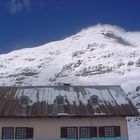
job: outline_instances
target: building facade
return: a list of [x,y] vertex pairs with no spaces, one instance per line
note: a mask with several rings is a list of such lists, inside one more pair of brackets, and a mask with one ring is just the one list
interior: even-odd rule
[[53,86],[23,87],[0,87],[0,135],[1,139],[28,139],[26,138],[35,139],[48,139],[71,138],[90,138],[103,139],[112,138],[118,140],[127,140],[128,136],[127,123],[125,117],[128,116],[134,116],[138,115],[138,112],[132,103],[128,98],[120,86],[80,86],[62,85],[57,86]]

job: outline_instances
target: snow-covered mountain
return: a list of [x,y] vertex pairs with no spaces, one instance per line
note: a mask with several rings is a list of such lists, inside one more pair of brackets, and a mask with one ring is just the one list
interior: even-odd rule
[[48,84],[64,82],[75,84],[90,84],[94,85],[105,84],[121,84],[125,90],[130,91],[134,89],[138,85],[140,85],[140,33],[134,33],[126,32],[122,29],[115,26],[103,25],[97,25],[81,31],[75,35],[69,37],[63,40],[50,43],[34,48],[30,48],[18,50],[4,55],[0,55],[0,85],[48,85]]
[[[19,85],[45,85],[61,83],[67,83],[87,85],[117,85],[121,85],[123,89],[127,92],[131,92],[131,94],[128,94],[133,101],[137,100],[137,104],[140,104],[140,96],[135,90],[140,84],[140,32],[128,32],[116,26],[106,25],[98,25],[85,29],[78,33],[63,40],[49,43],[39,47],[23,49],[11,52],[7,54],[0,55],[0,85]],[[132,93],[131,91],[135,91]],[[131,136],[131,130],[130,133]]]

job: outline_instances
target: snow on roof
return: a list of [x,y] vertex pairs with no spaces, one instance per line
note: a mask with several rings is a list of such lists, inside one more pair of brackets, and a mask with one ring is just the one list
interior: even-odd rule
[[[41,86],[19,87],[0,87],[0,116],[69,116],[104,116],[109,115],[116,116],[131,116],[138,115],[138,113],[134,106],[123,91],[120,86],[84,86],[59,85],[55,86]],[[23,96],[28,97],[29,99],[29,104],[26,106],[22,106],[20,103],[20,98]],[[59,106],[56,102],[56,98],[60,95],[64,97],[64,104]],[[93,95],[96,95],[98,98],[98,104],[94,105],[91,104],[90,100]],[[67,114],[68,115],[63,115],[63,114]]]

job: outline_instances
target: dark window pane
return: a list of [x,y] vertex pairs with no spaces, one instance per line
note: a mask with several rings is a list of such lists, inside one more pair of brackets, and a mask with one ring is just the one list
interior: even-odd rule
[[77,138],[78,134],[77,127],[68,127],[67,130],[67,138]]
[[115,135],[116,137],[120,137],[121,135],[121,133],[120,126],[115,126]]
[[26,106],[29,104],[29,97],[27,96],[22,96],[21,95],[20,100],[21,105]]
[[33,128],[27,128],[26,130],[26,134],[27,134],[26,138],[33,138]]
[[90,97],[92,98],[90,100],[92,105],[97,105],[98,103],[98,99],[99,101],[98,96],[94,95]]
[[57,99],[56,97],[57,104],[64,104],[64,97],[62,96],[57,96]]
[[90,137],[97,137],[97,127],[90,127]]
[[3,127],[2,130],[2,139],[14,139],[14,128],[12,127]]
[[104,137],[105,136],[104,131],[104,127],[99,127],[99,137]]
[[25,139],[27,135],[26,130],[26,128],[22,127],[18,127],[17,129],[16,127],[15,138],[18,139]]
[[79,134],[80,138],[86,138],[97,137],[97,127],[80,127],[79,130]]
[[114,137],[115,135],[114,127],[104,127],[104,131],[105,137]]
[[58,108],[57,113],[64,113],[64,105],[58,105],[57,108],[58,106],[57,110]]
[[67,136],[67,128],[65,127],[61,127],[61,138],[66,138]]
[[60,95],[56,97],[56,103],[54,107],[54,113],[56,114],[60,113],[64,113],[64,97]]
[[23,105],[27,105],[28,101],[27,102],[27,98],[21,98],[21,104]]
[[80,127],[80,138],[90,138],[90,127]]

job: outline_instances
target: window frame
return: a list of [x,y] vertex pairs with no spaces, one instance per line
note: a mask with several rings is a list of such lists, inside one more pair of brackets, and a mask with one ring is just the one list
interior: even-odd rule
[[64,97],[65,96],[59,95],[57,96],[56,97],[54,106],[55,112],[56,114],[63,113],[64,113]]
[[90,98],[90,102],[92,106],[95,106],[99,104],[99,97],[96,95],[92,95]]
[[[121,127],[120,126],[99,126],[98,131],[99,129],[99,137],[121,137]],[[114,135],[110,135],[110,136],[105,135],[105,128],[110,128],[108,127],[112,128],[111,127],[114,129]]]
[[[56,104],[59,105],[64,105],[64,96],[59,95],[59,96],[56,97]],[[57,100],[62,100],[62,104],[60,101]]]
[[[31,139],[33,138],[34,130],[34,128],[32,127],[16,127],[15,130],[15,139]],[[18,128],[25,128],[26,134],[25,133],[25,138],[24,137],[18,138],[16,132]]]
[[[78,138],[78,127],[72,126],[68,127],[61,127],[61,138]],[[76,130],[75,133],[75,137],[73,136],[68,136],[68,129],[70,129],[73,128]],[[73,133],[72,131],[71,133]]]
[[[74,138],[78,138],[78,127],[67,127],[67,138]],[[68,137],[68,129],[72,129],[73,128],[76,130],[75,133],[76,136],[74,137],[70,136]],[[71,133],[73,133],[72,131]]]
[[[14,139],[15,135],[15,132],[14,127],[2,127],[1,139]],[[11,137],[7,138],[8,137],[4,137],[4,131],[3,133],[4,129],[13,129],[12,132],[13,130],[12,134],[13,133]]]
[[[95,126],[79,126],[79,138],[96,138],[97,136],[97,127]],[[81,128],[89,128],[89,136],[86,137],[85,135],[85,137],[81,136]]]
[[[27,127],[16,127],[15,130],[15,139],[26,139],[27,137]],[[25,129],[25,137],[20,137],[16,137],[18,136],[17,131],[19,129]],[[20,134],[22,136],[23,134],[22,135]]]
[[[91,127],[86,126],[82,126],[80,127],[79,128],[79,138],[86,138],[91,138]],[[85,128],[89,129],[89,130],[88,134],[89,132],[89,136],[85,136],[83,137],[82,134],[81,129],[82,129]],[[83,135],[84,135],[84,134],[83,133]]]
[[[29,97],[24,95],[20,96],[20,104],[24,107],[28,106],[29,104]],[[22,100],[26,100],[26,103],[22,101]]]
[[[33,127],[2,127],[1,132],[1,139],[32,139],[34,136],[34,128]],[[18,128],[25,128],[26,134],[25,132],[25,137],[18,137],[17,134],[18,136],[17,131]],[[7,129],[13,129],[12,132],[13,130],[12,134],[13,133],[11,137],[5,137],[7,136],[3,134],[7,132],[5,131],[4,133],[4,129],[6,128]]]
[[105,137],[115,137],[115,127],[113,126],[107,126],[105,127],[104,128],[104,133]]

